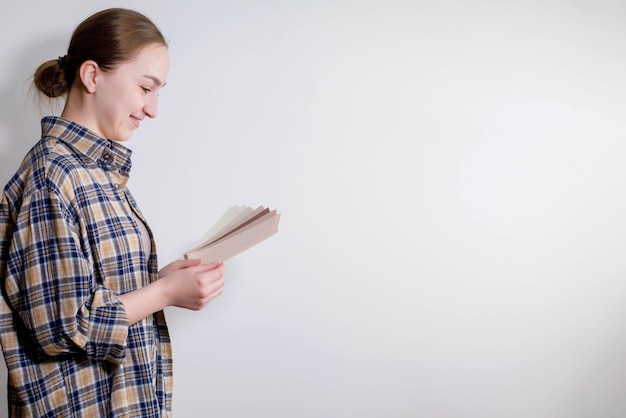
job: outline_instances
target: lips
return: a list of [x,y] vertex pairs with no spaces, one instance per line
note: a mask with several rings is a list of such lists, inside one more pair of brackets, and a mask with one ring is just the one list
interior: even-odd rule
[[132,122],[134,127],[137,128],[141,125],[140,124],[141,120],[132,116],[130,116]]

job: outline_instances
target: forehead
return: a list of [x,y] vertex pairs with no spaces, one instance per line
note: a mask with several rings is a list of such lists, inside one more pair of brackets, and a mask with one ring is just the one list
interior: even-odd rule
[[151,44],[142,48],[135,54],[134,58],[119,65],[118,69],[123,72],[128,72],[138,77],[144,77],[155,78],[161,81],[161,83],[165,83],[169,69],[169,54],[166,46],[159,44]]

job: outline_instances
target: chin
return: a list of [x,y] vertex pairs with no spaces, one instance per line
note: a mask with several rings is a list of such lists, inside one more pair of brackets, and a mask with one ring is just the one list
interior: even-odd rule
[[117,142],[123,142],[129,140],[132,136],[132,132],[127,132],[129,133],[119,133],[115,135],[109,136],[109,140],[110,139]]

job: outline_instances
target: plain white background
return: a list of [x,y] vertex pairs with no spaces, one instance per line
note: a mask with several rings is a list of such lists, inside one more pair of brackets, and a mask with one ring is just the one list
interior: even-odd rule
[[[201,312],[167,309],[175,353],[175,417],[375,418],[569,418],[626,416],[626,192],[626,3],[617,0],[415,1],[284,0],[186,1],[144,0],[123,3],[150,16],[170,40],[171,72],[160,99],[160,117],[144,124],[127,145],[135,152],[130,186],[156,235],[162,265],[175,259],[194,243],[231,204],[267,205],[283,213],[279,234],[228,262],[225,293]],[[91,13],[119,2],[35,1],[4,3],[0,24],[0,180],[3,185],[40,134],[39,119],[46,112],[29,93],[29,77],[39,63],[64,54],[73,28]]]

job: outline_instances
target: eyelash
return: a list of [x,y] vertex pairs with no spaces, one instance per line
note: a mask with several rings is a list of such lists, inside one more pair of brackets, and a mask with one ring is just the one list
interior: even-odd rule
[[[146,94],[153,93],[153,91],[152,89],[147,87],[141,86],[141,88],[144,92]],[[160,97],[160,94],[157,93],[156,96],[159,97]]]

